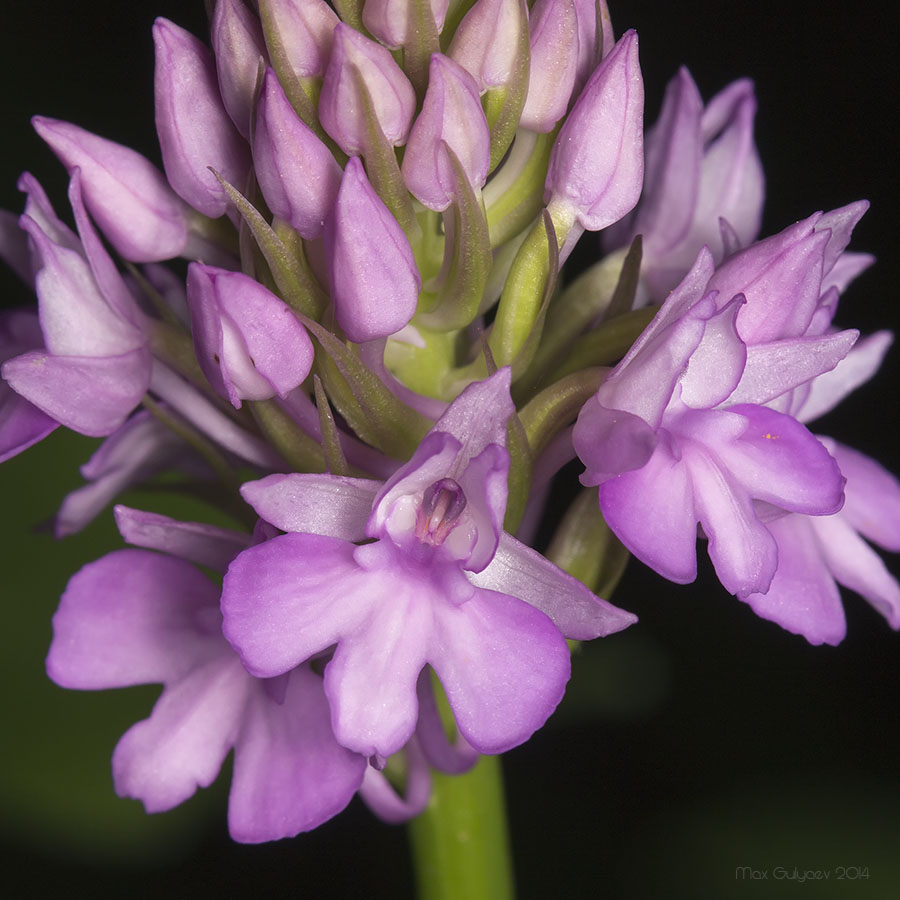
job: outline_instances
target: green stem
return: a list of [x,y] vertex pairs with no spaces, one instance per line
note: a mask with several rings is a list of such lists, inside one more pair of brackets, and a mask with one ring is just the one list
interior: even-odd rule
[[410,823],[410,836],[419,900],[514,900],[514,891],[510,851],[499,756],[481,757],[475,768],[463,775],[450,776],[434,772],[432,798],[425,811]]

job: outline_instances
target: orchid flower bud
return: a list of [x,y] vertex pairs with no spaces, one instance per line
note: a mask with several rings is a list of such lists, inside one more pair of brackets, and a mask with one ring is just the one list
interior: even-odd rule
[[144,156],[129,148],[93,134],[75,125],[54,119],[34,117],[31,122],[37,132],[59,158],[70,174],[77,166],[81,171],[81,183],[85,204],[105,235],[123,258],[136,262],[147,262],[169,259],[180,255],[187,245],[189,209],[169,186],[161,172]]
[[507,86],[518,64],[519,47],[517,38],[522,17],[528,17],[527,8],[521,0],[478,0],[467,13],[458,26],[448,50],[448,55],[472,75],[482,92],[490,88]]
[[236,408],[241,408],[241,400],[262,400],[285,395],[305,380],[313,362],[314,353],[310,339],[291,309],[281,300],[249,276],[192,262],[188,269],[187,288],[196,356],[210,384]]
[[643,113],[643,84],[638,59],[638,40],[636,32],[630,30],[620,40],[611,53],[594,72],[562,128],[552,150],[546,182],[545,199],[565,210],[565,217],[576,218],[585,230],[599,230],[617,221],[634,207],[641,193],[643,169],[642,125]]
[[[362,20],[365,27],[376,39],[389,48],[396,49],[407,45],[412,38],[416,27],[413,11],[414,3],[409,0],[366,0],[362,14]],[[446,16],[451,0],[429,0],[430,11],[438,34],[443,27]]]
[[611,249],[627,246],[637,233],[643,236],[642,277],[652,299],[661,301],[686,274],[701,246],[708,245],[717,263],[751,243],[759,231],[764,191],[763,171],[753,140],[753,122],[756,106],[752,83],[744,79],[733,83],[714,97],[704,109],[701,95],[689,72],[683,67],[668,84],[659,119],[646,135],[644,191],[635,211],[603,234],[604,245]]
[[214,61],[209,50],[193,35],[163,18],[158,18],[153,27],[156,56],[155,83],[156,123],[166,174],[174,190],[194,208],[211,217],[220,217],[229,205],[226,194],[210,168],[215,169],[228,183],[243,185],[249,166],[247,147],[235,129],[221,101]]
[[329,150],[295,113],[284,93],[273,70],[268,68],[264,77],[257,110],[257,123],[253,145],[253,154],[256,176],[266,202],[275,215],[289,222],[304,238],[315,239],[321,235],[325,218],[333,205],[341,182],[342,170]]
[[[259,5],[267,47],[273,56],[278,52],[283,56],[298,79],[323,75],[331,52],[334,29],[340,21],[330,6],[323,0],[260,0]],[[279,49],[275,49],[276,42]]]
[[352,341],[361,342],[393,334],[408,324],[415,312],[421,280],[409,243],[402,229],[369,183],[358,156],[348,161],[333,212],[325,227],[325,245],[338,324]]
[[531,41],[531,56],[528,92],[520,120],[522,126],[533,131],[544,133],[551,131],[559,119],[565,114],[575,83],[578,60],[578,19],[574,0],[536,0],[530,19]]
[[412,128],[401,168],[404,180],[411,193],[425,206],[436,211],[445,210],[452,200],[454,178],[450,162],[440,146],[443,142],[456,154],[474,190],[479,191],[487,177],[490,158],[490,135],[486,119],[480,103],[478,87],[468,72],[443,54],[432,54],[429,70],[429,83],[421,111]]
[[335,29],[332,53],[325,73],[319,105],[319,114],[322,126],[348,155],[360,154],[366,146],[367,123],[362,112],[364,105],[360,96],[362,86],[368,89],[378,126],[391,144],[398,146],[406,142],[415,111],[416,101],[413,87],[388,50],[341,22]]
[[[578,58],[576,80],[576,92],[580,90],[600,62],[612,51],[615,41],[611,20],[606,0],[574,0],[575,10],[578,23]],[[600,27],[599,34],[597,29],[598,23]]]
[[218,0],[211,25],[211,41],[216,63],[222,100],[229,115],[237,128],[245,138],[249,138],[253,103],[259,67],[259,60],[267,57],[260,23],[241,0]]

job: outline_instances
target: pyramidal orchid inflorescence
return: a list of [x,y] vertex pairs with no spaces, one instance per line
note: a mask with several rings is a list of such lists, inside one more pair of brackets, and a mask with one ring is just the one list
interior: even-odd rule
[[[151,714],[125,732],[113,754],[114,789],[158,813],[213,782],[230,751],[235,753],[227,822],[236,841],[269,842],[317,827],[359,795],[386,822],[410,819],[428,807],[433,771],[457,775],[524,742],[552,716],[569,681],[571,643],[610,637],[638,620],[609,601],[627,552],[675,583],[695,580],[700,542],[726,591],[809,643],[839,643],[846,631],[838,583],[860,594],[900,630],[900,586],[870,544],[900,552],[900,482],[872,459],[806,427],[875,373],[893,338],[835,326],[838,301],[872,258],[847,249],[866,202],[817,213],[759,241],[764,175],[752,130],[757,103],[750,80],[731,83],[705,104],[687,68],[669,82],[657,124],[646,128],[638,33],[614,30],[605,0],[375,0],[329,4],[322,0],[216,0],[208,35],[196,35],[163,18],[153,25],[155,113],[161,168],[139,152],[67,122],[36,116],[32,125],[66,168],[74,229],[62,221],[34,175],[20,176],[25,212],[0,216],[0,250],[37,296],[37,308],[5,313],[0,321],[0,461],[15,456],[62,426],[103,441],[81,470],[86,483],[63,499],[54,527],[59,538],[112,514],[125,544],[73,575],[54,618],[47,672],[62,687],[96,690],[148,683],[164,685]],[[118,504],[123,490],[173,475],[211,500],[210,522],[188,522]],[[599,231],[607,255],[575,278],[564,264],[584,231]],[[579,458],[582,491],[568,507],[551,492]]]

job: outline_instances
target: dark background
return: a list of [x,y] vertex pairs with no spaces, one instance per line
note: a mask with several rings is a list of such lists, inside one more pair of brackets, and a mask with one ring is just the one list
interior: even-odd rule
[[[527,745],[507,755],[506,770],[520,897],[894,897],[900,895],[900,721],[897,698],[900,640],[858,596],[845,597],[850,633],[840,648],[816,648],[762,620],[718,587],[707,566],[697,586],[674,587],[632,563],[615,601],[641,616],[638,628],[586,648],[577,660],[570,696],[548,726]],[[314,833],[266,847],[242,847],[229,842],[224,826],[225,778],[174,813],[149,818],[112,792],[108,760],[118,734],[151,709],[154,688],[103,694],[67,694],[46,682],[42,670],[51,613],[69,574],[117,543],[108,520],[59,546],[36,526],[50,518],[93,442],[61,433],[0,469],[4,549],[0,766],[0,889],[7,896],[142,897],[404,898],[412,895],[404,829],[381,825],[359,803]],[[857,230],[853,248],[876,253],[879,264],[860,278],[843,301],[838,321],[864,331],[899,327],[897,242],[898,76],[895,48],[897,21],[886,21],[882,3],[757,2],[753,4],[621,2],[611,4],[616,30],[639,29],[649,122],[655,118],[666,81],[682,62],[689,66],[705,98],[736,77],[753,76],[760,97],[756,136],[769,182],[764,235],[808,214],[866,196],[873,206]],[[162,14],[201,34],[205,19],[201,0],[114,3],[6,1],[0,20],[0,80],[4,123],[0,175],[0,206],[19,211],[16,176],[29,168],[64,209],[65,173],[28,127],[32,113],[64,118],[159,158],[153,135],[151,23]],[[896,430],[898,356],[893,350],[881,374],[818,427],[900,471],[900,443]],[[826,882],[773,881],[775,868],[829,871]],[[5,304],[28,302],[26,290],[11,277],[2,281]],[[771,872],[765,885],[735,878],[740,865]],[[866,867],[868,879],[837,881],[841,868]]]

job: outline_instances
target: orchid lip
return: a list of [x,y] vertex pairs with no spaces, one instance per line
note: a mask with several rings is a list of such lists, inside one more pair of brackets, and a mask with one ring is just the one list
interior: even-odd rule
[[424,493],[422,504],[418,510],[415,528],[415,536],[421,543],[440,547],[458,523],[459,519],[467,504],[465,495],[460,485],[453,478],[444,478],[432,484]]

